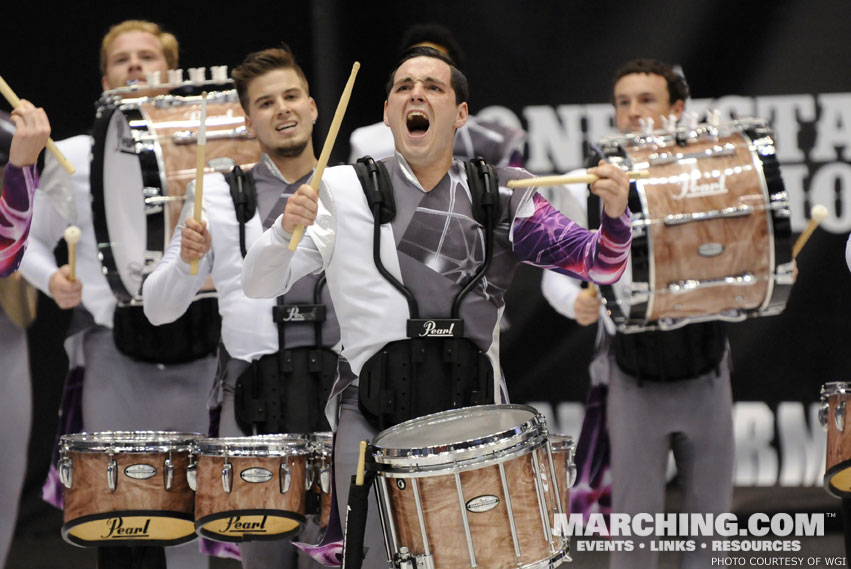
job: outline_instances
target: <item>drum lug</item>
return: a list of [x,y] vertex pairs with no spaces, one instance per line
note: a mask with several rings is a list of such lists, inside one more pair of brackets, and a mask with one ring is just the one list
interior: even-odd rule
[[291,483],[291,471],[286,463],[282,463],[280,467],[279,478],[279,485],[281,494],[285,494],[289,491]]
[[316,476],[314,466],[312,461],[308,460],[306,469],[307,473],[305,480],[305,490],[309,490],[313,487],[315,480]]
[[230,494],[232,490],[233,476],[233,466],[230,462],[226,462],[223,467],[221,475],[222,477],[222,481],[223,491],[228,494]]
[[117,485],[118,465],[112,454],[110,454],[107,469],[107,482],[110,492],[116,491]]
[[434,569],[434,565],[433,556],[429,555],[414,556],[410,554],[409,549],[403,546],[395,556],[394,564],[397,569]]
[[169,452],[169,456],[164,462],[163,468],[164,488],[166,491],[170,491],[172,489],[174,476],[174,464]]
[[577,475],[577,469],[574,460],[574,450],[572,449],[567,452],[566,461],[566,471],[567,475],[566,477],[567,489],[573,487],[576,481]]
[[187,467],[187,471],[186,475],[187,479],[187,483],[192,491],[197,491],[197,464],[193,463]]
[[330,471],[327,467],[323,467],[320,471],[319,479],[322,492],[326,494],[330,493],[331,489],[330,484],[331,478]]
[[64,456],[59,460],[58,467],[58,471],[60,480],[67,489],[71,489],[73,480],[73,461],[69,458]]
[[845,401],[843,400],[838,404],[834,413],[834,422],[839,432],[844,432],[845,418]]

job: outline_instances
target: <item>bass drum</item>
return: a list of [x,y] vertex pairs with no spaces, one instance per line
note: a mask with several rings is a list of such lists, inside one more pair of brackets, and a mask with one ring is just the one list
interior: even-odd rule
[[[137,305],[142,303],[142,282],[163,255],[183,211],[187,183],[194,180],[196,171],[197,135],[200,123],[201,96],[163,95],[154,97],[120,98],[127,91],[105,92],[98,105],[93,131],[94,141],[91,174],[94,227],[105,275],[120,305]],[[251,167],[258,161],[261,153],[258,142],[247,132],[244,115],[235,90],[208,92],[205,154],[207,171],[230,171],[234,165]]]
[[611,315],[620,332],[673,329],[691,323],[713,320],[739,321],[749,317],[776,315],[783,311],[794,280],[789,205],[776,156],[772,131],[763,119],[744,119],[717,125],[701,124],[696,127],[609,138],[599,143],[606,160],[633,170],[646,171],[650,177],[633,182],[628,204],[633,216],[633,241],[631,253],[631,281],[627,277],[615,285],[600,287]]

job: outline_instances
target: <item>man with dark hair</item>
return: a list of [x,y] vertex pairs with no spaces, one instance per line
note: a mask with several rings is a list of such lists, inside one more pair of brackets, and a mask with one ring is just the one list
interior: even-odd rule
[[[465,125],[458,129],[454,143],[454,155],[462,159],[467,159],[479,156],[491,164],[517,166],[523,164],[522,148],[525,138],[525,132],[518,128],[509,127],[487,119],[470,115]],[[464,70],[463,54],[451,31],[442,25],[433,23],[414,24],[406,30],[401,41],[399,52],[400,56],[415,47],[429,47],[435,49],[450,58],[457,69]],[[367,155],[377,160],[391,156],[394,150],[392,133],[382,121],[371,125],[355,129],[350,137],[351,161]]]
[[[504,304],[504,294],[520,262],[556,269],[600,282],[614,282],[621,274],[632,235],[626,203],[628,184],[624,171],[603,162],[591,171],[601,177],[591,188],[603,200],[605,212],[599,233],[588,232],[561,215],[532,189],[512,191],[505,186],[509,180],[531,176],[519,168],[497,168],[481,177],[475,164],[469,178],[465,163],[453,158],[453,136],[469,117],[467,104],[453,87],[454,63],[441,53],[425,46],[408,52],[390,75],[393,79],[384,106],[384,119],[394,135],[396,155],[378,162],[331,168],[325,171],[319,195],[304,184],[288,202],[283,214],[250,249],[243,266],[243,286],[248,297],[269,297],[280,293],[306,274],[324,269],[340,323],[343,355],[350,369],[342,369],[333,393],[341,395],[334,460],[337,497],[341,512],[345,512],[349,482],[356,466],[358,441],[372,439],[378,430],[411,418],[459,406],[504,402],[507,398],[499,361],[497,333]],[[367,526],[365,567],[379,567],[386,561],[377,519],[373,508]],[[458,326],[453,338],[423,337],[423,331],[450,314]],[[410,407],[381,408],[370,394],[387,391],[399,402],[409,394]],[[444,362],[446,342],[457,348],[463,371]],[[309,226],[294,253],[287,246],[297,225]],[[397,381],[403,368],[419,379],[408,390]],[[360,175],[364,175],[370,201],[378,190],[382,200],[370,209]],[[378,175],[378,188],[373,188],[371,171]],[[422,358],[412,347],[422,346]]]
[[[219,173],[205,175],[203,199],[206,223],[199,223],[189,216],[177,230],[162,260],[144,284],[145,313],[155,325],[170,322],[183,314],[199,287],[211,276],[217,289],[222,320],[222,343],[219,374],[216,380],[217,401],[222,406],[219,436],[226,437],[274,433],[306,433],[331,430],[322,413],[336,373],[339,331],[322,274],[304,276],[285,297],[287,307],[315,305],[315,290],[320,290],[326,316],[324,320],[309,321],[305,310],[302,322],[286,322],[280,317],[275,321],[276,299],[250,300],[241,289],[241,268],[245,251],[277,219],[295,188],[308,181],[317,162],[312,143],[313,126],[318,113],[304,74],[287,49],[269,49],[251,54],[231,73],[246,116],[246,126],[256,137],[263,152],[261,160],[249,173],[233,172],[227,178]],[[297,567],[296,553],[290,540],[242,543],[240,549],[244,568]],[[245,215],[241,222],[230,184],[256,189],[256,210]],[[246,416],[247,393],[284,394],[280,412],[269,396],[256,402],[268,411],[264,418]],[[318,354],[323,368],[320,374],[308,369],[309,356]],[[317,539],[317,525],[310,515],[306,539]],[[298,566],[317,565],[306,556],[299,556]],[[198,275],[190,275],[190,262],[199,261]],[[321,327],[321,344],[317,346],[317,326]],[[190,184],[188,195],[194,193],[194,184]],[[281,364],[293,367],[286,372]]]
[[[730,378],[731,358],[723,324],[716,321],[688,325],[674,331],[652,331],[630,334],[617,332],[611,319],[605,315],[598,295],[589,289],[581,289],[579,280],[545,270],[542,281],[543,294],[557,311],[586,327],[603,317],[598,333],[595,359],[590,366],[592,384],[609,386],[606,414],[611,447],[612,513],[659,514],[665,511],[666,472],[669,452],[673,452],[683,493],[681,512],[705,514],[729,512],[732,500],[734,448]],[[663,118],[682,116],[688,91],[684,78],[662,62],[641,59],[627,63],[617,72],[612,86],[616,125],[622,133],[637,132],[652,123],[661,128]],[[586,187],[578,185],[553,193],[553,203],[579,221],[586,222]],[[611,553],[611,568],[653,568],[658,565],[658,552],[646,547]],[[718,554],[709,545],[681,554],[681,568],[706,568]],[[632,281],[629,266],[622,282]],[[682,358],[689,360],[684,370]]]
[[[59,148],[77,170],[70,176],[49,153],[45,158],[45,166],[36,195],[29,247],[21,264],[21,271],[26,279],[53,299],[61,309],[75,309],[66,345],[72,372],[68,374],[63,398],[62,425],[85,432],[143,430],[154,431],[206,432],[210,421],[206,404],[216,366],[213,344],[201,354],[189,354],[180,364],[141,360],[118,349],[114,335],[115,322],[129,311],[141,312],[136,306],[120,307],[104,273],[94,228],[90,166],[93,138],[87,134],[56,142]],[[130,20],[115,25],[105,35],[101,43],[102,87],[115,90],[132,82],[146,83],[148,73],[162,72],[177,66],[177,40],[152,22]],[[76,248],[76,278],[72,279],[69,265],[57,266],[53,251],[68,225],[79,226],[81,236]],[[166,549],[165,555],[171,568],[199,568],[208,566],[208,558],[199,551],[196,542]],[[61,507],[61,492],[57,476],[50,476],[45,486],[45,493],[56,506]],[[102,547],[98,553],[113,560],[127,552],[124,548]],[[134,328],[134,338],[146,338],[144,332]],[[107,193],[121,188],[104,188]]]

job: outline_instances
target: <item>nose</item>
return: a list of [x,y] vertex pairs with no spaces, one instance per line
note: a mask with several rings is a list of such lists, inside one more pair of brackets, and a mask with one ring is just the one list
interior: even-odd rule
[[424,99],[424,88],[422,82],[416,81],[413,85],[410,92],[410,96],[412,101],[420,101]]
[[628,113],[632,117],[637,117],[641,116],[641,111],[639,102],[636,100],[632,100],[629,105]]

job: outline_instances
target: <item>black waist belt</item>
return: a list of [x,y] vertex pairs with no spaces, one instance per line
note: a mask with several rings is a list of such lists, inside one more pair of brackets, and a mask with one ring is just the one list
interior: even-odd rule
[[726,350],[726,335],[721,322],[707,322],[686,326],[672,331],[653,331],[634,334],[616,334],[613,340],[612,348],[618,367],[626,373],[635,377],[640,381],[663,382],[681,381],[695,378],[713,370],[718,371]]
[[182,316],[173,322],[156,327],[148,321],[141,306],[117,307],[114,312],[113,321],[113,337],[117,349],[124,354],[136,360],[157,363],[169,364],[189,362],[215,353],[220,336],[221,326],[221,319],[216,298],[206,298],[193,301]]
[[382,430],[404,421],[425,415],[450,409],[494,402],[494,373],[489,358],[473,342],[465,338],[430,338],[401,340],[389,343],[365,363],[359,376],[359,408],[369,423],[375,428]]

